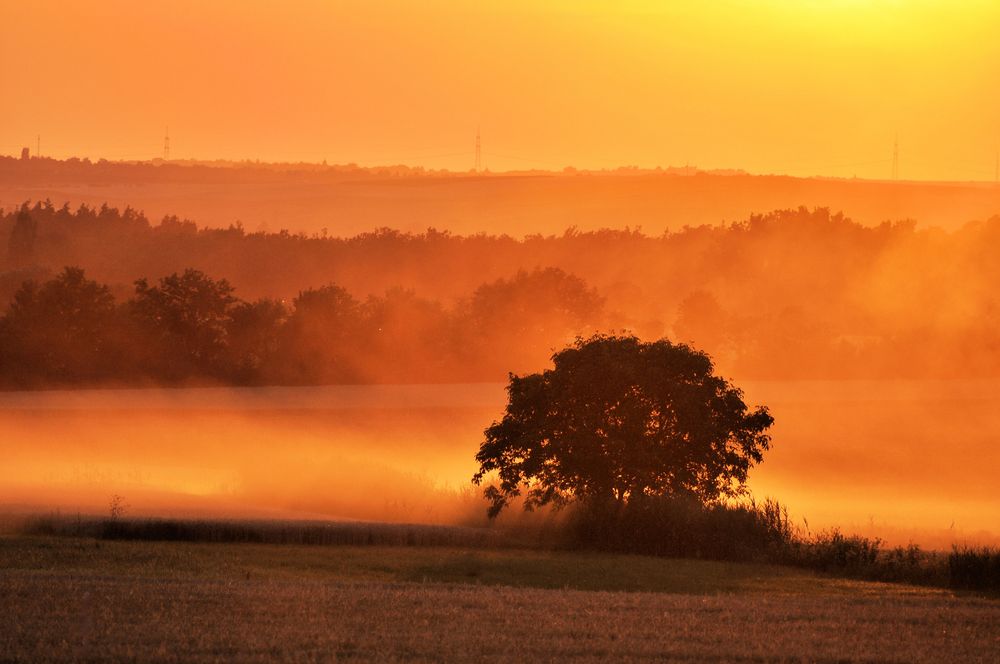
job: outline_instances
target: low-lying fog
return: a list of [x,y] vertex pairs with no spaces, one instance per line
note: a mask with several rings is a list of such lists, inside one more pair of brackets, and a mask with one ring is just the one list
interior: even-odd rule
[[[0,510],[17,513],[57,509],[65,513],[106,513],[111,495],[123,495],[130,514],[374,519],[440,523],[481,521],[483,509],[469,485],[483,428],[502,413],[506,395],[500,383],[420,386],[344,386],[305,388],[212,388],[0,393]],[[813,531],[837,525],[845,530],[879,535],[891,542],[941,547],[954,542],[997,543],[1000,512],[996,479],[1000,470],[1000,382],[988,381],[743,382],[748,403],[767,403],[775,417],[773,448],[750,478],[754,495],[776,497],[788,505],[798,524]]]

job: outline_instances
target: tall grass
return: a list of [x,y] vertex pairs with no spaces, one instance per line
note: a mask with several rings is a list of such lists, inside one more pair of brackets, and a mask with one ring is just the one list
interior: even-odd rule
[[704,505],[693,499],[657,497],[645,497],[623,505],[612,503],[592,503],[578,508],[571,514],[568,524],[570,542],[579,546],[604,550],[662,556],[703,558],[721,560],[759,560],[771,558],[793,543],[794,533],[786,509],[775,501]]
[[838,575],[877,581],[898,582],[948,587],[950,582],[945,554],[923,550],[915,544],[886,548],[880,539],[844,534],[836,528],[813,536],[806,537],[798,536],[783,552],[780,562]]
[[804,533],[791,525],[786,508],[774,500],[705,505],[693,500],[649,497],[626,504],[596,503],[578,505],[560,518],[550,514],[533,519],[515,519],[504,527],[489,528],[357,522],[144,519],[115,516],[108,518],[56,515],[27,518],[18,529],[25,534],[132,540],[270,544],[495,548],[518,547],[579,549],[669,557],[793,565],[833,575],[887,582],[900,582],[1000,594],[1000,550],[985,548],[955,548],[951,553],[928,552],[915,545],[887,548],[880,539],[847,535],[836,529],[816,534]]
[[150,541],[167,541],[311,545],[436,546],[478,548],[503,546],[499,533],[487,529],[449,526],[360,522],[331,522],[263,520],[193,520],[115,517],[109,518],[52,515],[30,518],[24,524],[22,530],[25,534]]
[[836,529],[816,534],[804,533],[791,525],[786,508],[776,501],[703,505],[697,501],[675,498],[644,498],[627,505],[593,503],[575,508],[566,524],[566,543],[573,547],[626,553],[733,561],[767,562],[797,566],[835,575],[876,581],[897,582],[987,592],[1000,592],[1000,549],[954,549],[950,554],[924,550],[915,544],[887,548],[880,539],[845,534]]
[[993,549],[985,548],[955,548],[948,559],[948,567],[952,586],[959,588],[1000,592],[1000,550]]

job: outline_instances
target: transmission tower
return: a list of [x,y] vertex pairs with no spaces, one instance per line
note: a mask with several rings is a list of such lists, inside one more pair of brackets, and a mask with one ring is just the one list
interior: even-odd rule
[[36,138],[36,158],[40,158],[41,157],[40,146],[40,133]]
[[898,136],[894,141],[893,151],[892,166],[892,180],[899,180],[899,155]]
[[170,144],[169,127],[167,127],[165,131],[164,143],[163,150],[163,161],[170,161]]
[[474,171],[478,173],[482,170],[481,141],[480,131],[477,126],[477,131],[475,143],[475,158]]

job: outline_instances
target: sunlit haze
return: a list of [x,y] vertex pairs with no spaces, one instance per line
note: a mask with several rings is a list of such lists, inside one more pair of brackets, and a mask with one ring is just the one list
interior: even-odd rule
[[0,662],[96,661],[779,662],[1000,663],[1000,0],[0,0]]
[[1000,4],[983,0],[801,0],[474,2],[263,1],[125,0],[0,0],[0,74],[6,102],[0,109],[0,152],[14,154],[27,145],[47,156],[134,159],[160,158],[168,126],[173,157],[412,165],[459,170],[472,168],[476,129],[481,131],[485,166],[492,170],[680,166],[742,169],[754,173],[890,178],[896,140],[901,179],[994,180],[1000,129]]

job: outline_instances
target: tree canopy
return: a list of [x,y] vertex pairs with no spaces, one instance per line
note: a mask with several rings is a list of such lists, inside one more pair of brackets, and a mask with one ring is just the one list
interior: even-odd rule
[[505,415],[485,430],[485,439],[476,457],[481,467],[472,480],[479,485],[494,470],[500,482],[485,489],[493,517],[523,492],[525,509],[589,499],[610,500],[625,503],[641,496],[686,495],[707,502],[744,492],[749,469],[762,460],[771,440],[766,431],[774,421],[765,406],[751,409],[744,403],[742,391],[714,373],[713,361],[704,353],[666,340],[643,342],[634,336],[598,335],[577,342],[552,356],[554,367],[541,373],[510,377]]
[[225,350],[227,330],[232,310],[237,301],[233,294],[233,289],[225,279],[214,280],[198,270],[188,269],[182,274],[173,274],[161,279],[158,285],[150,286],[145,278],[136,281],[136,293],[131,305],[134,318],[149,331],[148,339],[158,347],[157,351],[166,355],[166,349],[176,348],[180,351],[172,358],[173,364],[179,361],[196,366],[212,366],[218,363]]
[[106,373],[111,334],[115,321],[114,299],[107,287],[85,278],[83,269],[67,267],[52,280],[40,285],[28,280],[15,295],[6,316],[0,319],[0,375],[10,374],[18,378],[33,372],[44,373],[57,380],[72,377],[88,379],[99,378]]

